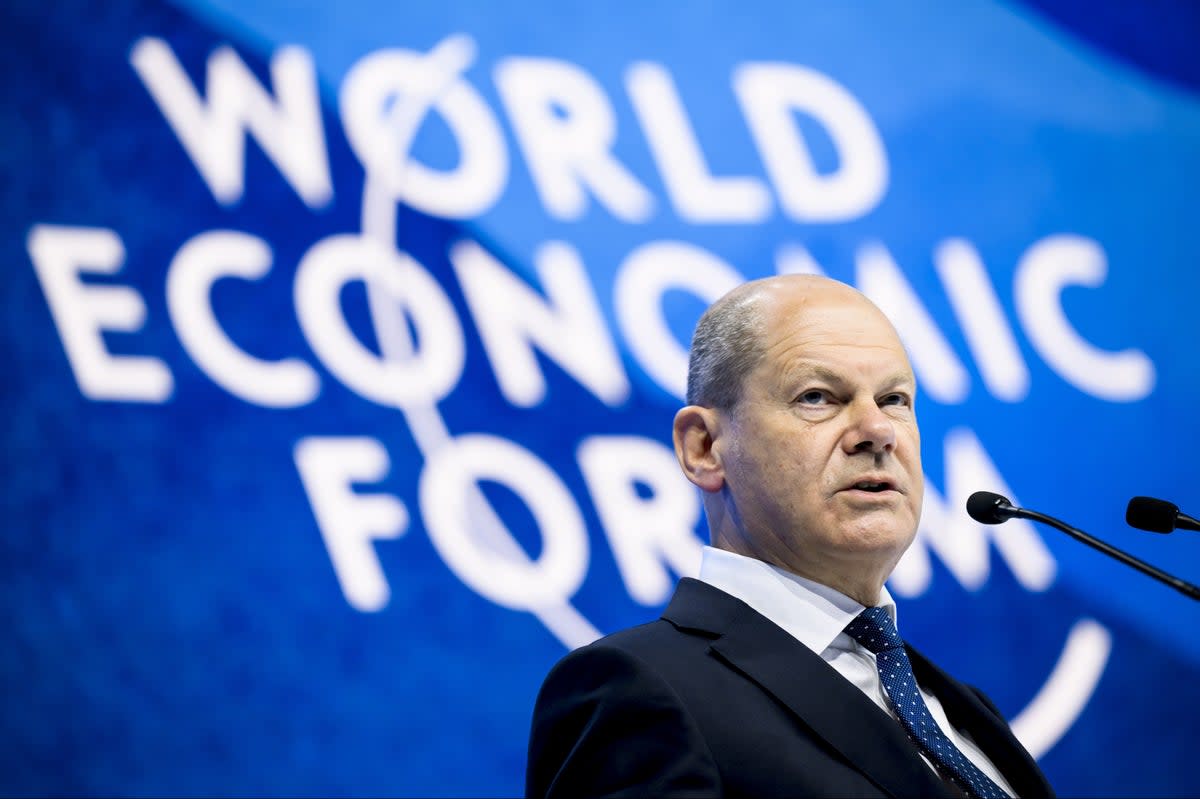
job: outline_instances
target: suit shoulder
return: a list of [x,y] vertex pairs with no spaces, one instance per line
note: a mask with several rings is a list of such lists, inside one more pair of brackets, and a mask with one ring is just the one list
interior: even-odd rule
[[617,649],[636,653],[655,649],[678,637],[680,633],[672,623],[660,618],[652,621],[615,632],[596,640],[581,649]]
[[551,669],[537,697],[532,719],[527,768],[527,795],[532,797],[602,795],[720,795],[720,778],[713,758],[694,718],[675,690],[670,674],[664,674],[662,653],[669,649],[668,642],[679,635],[669,623],[657,621],[616,633],[568,653]]
[[560,659],[551,671],[548,680],[558,672],[576,670],[582,667],[592,670],[635,668],[652,665],[661,653],[668,649],[672,640],[677,638],[680,633],[668,622],[660,619],[610,634],[568,653]]

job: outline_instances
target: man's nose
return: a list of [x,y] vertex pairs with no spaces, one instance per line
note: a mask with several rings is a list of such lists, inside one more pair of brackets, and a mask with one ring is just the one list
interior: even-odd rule
[[848,453],[863,452],[879,453],[892,451],[895,447],[896,437],[894,422],[873,399],[853,403],[849,409],[851,416],[850,425],[846,431],[844,439],[844,447]]

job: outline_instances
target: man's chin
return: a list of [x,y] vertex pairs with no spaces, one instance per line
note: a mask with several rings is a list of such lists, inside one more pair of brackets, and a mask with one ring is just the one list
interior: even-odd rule
[[894,509],[878,508],[859,513],[845,526],[841,544],[847,551],[859,555],[871,552],[882,553],[892,553],[896,561],[909,548],[916,536],[917,522],[906,509],[900,512]]

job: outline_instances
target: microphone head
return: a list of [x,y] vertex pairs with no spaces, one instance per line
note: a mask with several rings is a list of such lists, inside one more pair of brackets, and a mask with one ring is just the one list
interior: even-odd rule
[[1130,526],[1144,530],[1161,533],[1170,533],[1177,527],[1178,507],[1174,504],[1160,499],[1138,496],[1131,499],[1128,504],[1126,514],[1126,521]]
[[1003,496],[988,491],[979,491],[972,494],[966,502],[966,509],[970,517],[981,524],[998,524],[1004,522],[1013,515],[1011,502]]

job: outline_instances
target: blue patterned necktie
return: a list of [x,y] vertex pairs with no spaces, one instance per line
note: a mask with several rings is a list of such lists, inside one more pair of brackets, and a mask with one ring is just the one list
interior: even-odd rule
[[884,688],[899,719],[911,738],[944,774],[948,775],[970,796],[986,799],[1005,799],[1008,795],[965,756],[943,732],[931,715],[919,691],[903,642],[885,607],[868,607],[845,628],[847,633],[876,655],[877,666]]

